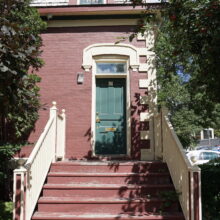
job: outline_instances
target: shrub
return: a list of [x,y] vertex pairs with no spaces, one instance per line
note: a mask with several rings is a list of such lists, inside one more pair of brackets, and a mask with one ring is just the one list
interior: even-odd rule
[[4,202],[0,201],[0,220],[11,220],[12,218],[13,205],[12,202]]
[[203,216],[203,220],[219,220],[220,218],[220,167],[220,158],[213,160],[206,164],[200,165],[201,171],[202,192],[202,202]]

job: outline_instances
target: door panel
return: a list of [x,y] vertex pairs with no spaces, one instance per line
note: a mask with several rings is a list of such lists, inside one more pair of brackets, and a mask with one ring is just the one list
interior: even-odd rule
[[125,79],[96,79],[96,134],[95,153],[101,155],[111,155],[126,154],[126,111],[125,107],[126,103],[126,83]]

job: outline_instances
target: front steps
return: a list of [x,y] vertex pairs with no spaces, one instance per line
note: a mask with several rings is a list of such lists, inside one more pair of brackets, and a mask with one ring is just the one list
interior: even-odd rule
[[93,220],[139,220],[143,219],[154,220],[158,219],[169,220],[184,220],[178,201],[167,201],[165,194],[175,195],[174,190],[166,164],[159,162],[82,162],[77,161],[73,162],[58,162],[53,164],[48,175],[47,180],[42,191],[42,195],[38,201],[37,210],[33,215],[32,220]]

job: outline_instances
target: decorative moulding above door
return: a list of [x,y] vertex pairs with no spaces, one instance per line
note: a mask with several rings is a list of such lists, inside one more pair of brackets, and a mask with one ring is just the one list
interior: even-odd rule
[[108,43],[106,44],[94,44],[84,49],[83,54],[83,62],[82,66],[85,70],[86,71],[90,71],[90,70],[92,66],[93,57],[96,56],[102,55],[104,56],[109,55],[128,56],[129,60],[129,66],[133,71],[137,71],[140,65],[139,61],[139,57],[138,48],[135,47],[131,45],[125,44],[120,44]]

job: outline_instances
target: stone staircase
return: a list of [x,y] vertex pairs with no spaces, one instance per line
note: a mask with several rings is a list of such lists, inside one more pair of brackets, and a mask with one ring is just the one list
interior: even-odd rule
[[152,220],[160,219],[167,220],[184,220],[184,218],[177,199],[172,200],[172,195],[176,195],[166,164],[158,161],[150,162],[98,162],[87,162],[71,161],[69,162],[59,162],[52,164],[50,171],[40,197],[34,214],[31,220],[132,220],[137,220],[141,219]]

